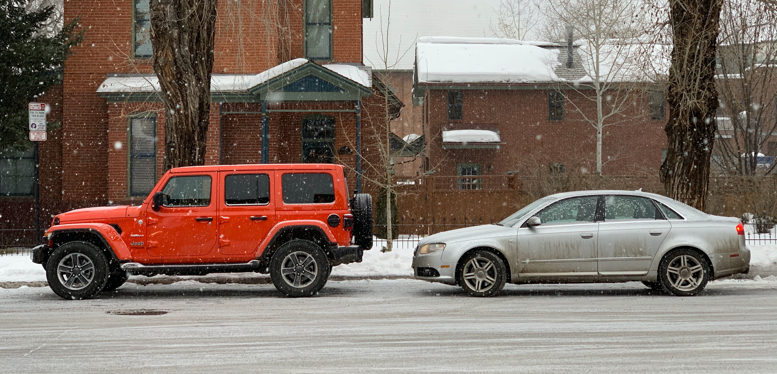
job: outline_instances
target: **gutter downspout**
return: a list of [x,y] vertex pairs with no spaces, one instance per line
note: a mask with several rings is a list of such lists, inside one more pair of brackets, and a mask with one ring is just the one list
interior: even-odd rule
[[362,181],[362,158],[361,135],[361,100],[357,100],[356,105],[356,145],[357,149],[356,156],[356,169],[357,173],[356,186],[356,194],[361,193]]
[[262,102],[261,110],[262,122],[262,138],[261,161],[262,164],[269,164],[269,146],[268,142],[269,134],[269,129],[266,104],[266,100]]

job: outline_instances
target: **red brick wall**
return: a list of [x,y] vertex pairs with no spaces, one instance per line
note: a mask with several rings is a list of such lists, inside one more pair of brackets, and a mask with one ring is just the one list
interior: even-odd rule
[[[505,175],[508,171],[521,170],[524,175],[532,168],[547,168],[547,163],[563,163],[567,172],[593,173],[596,169],[595,153],[596,149],[596,132],[591,125],[583,121],[573,105],[566,101],[564,111],[564,119],[560,121],[548,120],[547,90],[522,89],[518,90],[463,90],[463,120],[451,120],[447,119],[447,90],[428,90],[424,104],[427,125],[426,133],[430,146],[430,169],[436,169],[440,175],[457,175],[457,163],[480,163],[484,175]],[[661,152],[666,142],[664,131],[665,120],[651,121],[643,115],[647,113],[648,103],[646,97],[638,97],[631,109],[623,113],[632,118],[623,125],[606,127],[603,145],[603,174],[614,175],[632,175],[637,172],[657,172],[661,162]],[[497,149],[442,149],[442,127],[450,123],[461,124],[497,124],[503,144]],[[574,100],[579,110],[595,118],[595,105],[570,91],[564,91],[570,100]]]

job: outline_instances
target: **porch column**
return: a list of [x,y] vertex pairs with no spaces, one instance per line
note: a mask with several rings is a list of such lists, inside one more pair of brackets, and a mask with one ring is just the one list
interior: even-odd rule
[[267,114],[266,101],[262,101],[261,109],[262,123],[262,135],[261,158],[261,164],[269,164],[269,140],[268,142],[269,135],[268,118]]
[[362,177],[362,159],[361,152],[362,154],[361,139],[361,100],[357,100],[356,105],[356,144],[357,148],[356,159],[356,169],[357,173],[356,186],[356,193],[361,193]]

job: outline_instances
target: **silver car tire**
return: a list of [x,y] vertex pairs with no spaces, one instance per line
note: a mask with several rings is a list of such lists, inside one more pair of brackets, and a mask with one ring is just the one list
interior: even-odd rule
[[463,290],[472,296],[483,297],[488,297],[498,295],[502,290],[506,282],[507,274],[507,270],[503,261],[499,256],[492,252],[484,250],[477,250],[468,253],[460,259],[456,274],[457,283],[461,286]]
[[664,291],[670,294],[678,296],[695,296],[705,288],[710,276],[709,266],[707,262],[697,251],[690,249],[679,249],[670,252],[664,256],[659,266],[658,273],[659,282]]
[[109,275],[108,262],[101,250],[91,243],[78,241],[63,244],[54,250],[46,264],[46,275],[49,286],[55,293],[64,299],[74,300],[92,298],[102,291],[107,281]]

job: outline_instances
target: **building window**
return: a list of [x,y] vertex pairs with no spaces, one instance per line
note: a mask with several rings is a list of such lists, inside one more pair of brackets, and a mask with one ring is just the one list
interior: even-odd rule
[[663,91],[650,91],[649,94],[649,104],[650,120],[663,120],[665,117],[665,97]]
[[134,57],[139,58],[145,58],[152,57],[152,45],[150,35],[151,22],[150,21],[150,0],[134,0],[134,20],[133,29],[134,38],[133,43],[134,53]]
[[564,97],[562,93],[557,91],[550,91],[548,94],[548,120],[563,120],[564,114]]
[[0,195],[5,196],[30,196],[34,194],[35,182],[35,162],[34,147],[31,145],[24,150],[18,150],[10,147],[0,151]]
[[481,176],[481,164],[459,164],[457,168],[458,170],[458,176],[464,176],[458,179],[458,185],[459,189],[464,190],[480,190],[482,187],[482,179],[471,177],[474,176]]
[[334,157],[335,119],[330,116],[314,115],[303,118],[302,125],[302,158],[304,163],[334,163]]
[[454,120],[463,119],[463,91],[448,91],[448,119]]
[[130,119],[129,143],[130,147],[129,158],[129,196],[147,196],[153,188],[156,182],[156,117],[136,117]]
[[307,59],[327,60],[331,60],[332,42],[332,17],[331,0],[305,0],[305,55]]

